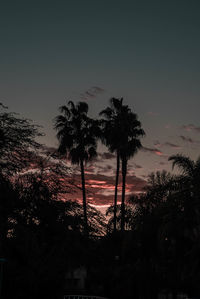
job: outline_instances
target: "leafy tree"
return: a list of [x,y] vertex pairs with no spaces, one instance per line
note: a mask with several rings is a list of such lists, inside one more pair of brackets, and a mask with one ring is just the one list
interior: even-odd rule
[[50,182],[45,182],[42,177],[36,173],[26,175],[25,185],[21,179],[15,187],[18,192],[18,204],[11,216],[11,221],[12,225],[7,242],[8,268],[9,279],[7,288],[9,297],[13,294],[13,288],[18,298],[32,298],[46,296],[54,298],[59,294],[58,290],[63,290],[65,273],[71,260],[79,262],[77,256],[81,255],[79,242],[82,242],[81,232],[84,222],[82,218],[82,214],[78,214],[76,205],[74,203],[57,200],[52,188],[49,188]]
[[[178,253],[181,266],[179,272],[180,273],[185,286],[189,286],[187,291],[193,296],[200,293],[200,290],[194,282],[200,277],[200,273],[198,265],[200,265],[200,261],[199,257],[196,253],[197,248],[199,248],[200,230],[200,189],[199,185],[200,175],[200,157],[195,162],[185,155],[178,154],[170,157],[169,160],[173,162],[172,167],[178,166],[178,168],[181,172],[181,174],[176,176],[174,194],[172,200],[176,202],[177,211],[174,219],[176,219],[171,226],[171,234],[174,240],[174,248]],[[193,293],[196,288],[197,294]],[[182,262],[183,258],[184,260],[184,268]],[[167,220],[172,222],[172,218]],[[182,252],[182,255],[179,253]]]
[[[134,213],[134,208],[133,204],[130,204],[128,203],[125,208],[125,230],[131,230],[132,226],[132,220]],[[114,212],[114,206],[110,206],[107,210],[106,212],[106,216],[109,217],[108,223],[107,226],[108,233],[110,233],[113,231],[114,223],[114,215],[113,210]],[[121,224],[121,206],[119,205],[117,205],[116,210],[116,226],[117,230],[120,230]]]
[[199,182],[200,176],[200,157],[195,161],[191,160],[189,157],[179,154],[178,154],[170,157],[169,156],[169,161],[172,161],[172,165],[173,169],[176,165],[180,170],[182,175],[180,176],[181,175],[178,176],[179,180],[179,185],[177,181],[177,187],[179,188],[190,189],[190,194],[193,196],[198,196],[200,190],[198,182]]
[[8,175],[12,173],[15,173],[20,170],[28,164],[34,155],[34,150],[39,148],[40,144],[34,139],[42,135],[39,131],[39,127],[33,124],[30,120],[18,117],[17,113],[7,112],[7,107],[0,104],[2,111],[0,114],[0,171],[4,174]]
[[175,189],[177,198],[180,198],[182,211],[184,215],[185,220],[187,219],[189,225],[191,229],[190,235],[195,237],[196,231],[200,224],[199,218],[200,216],[200,188],[199,184],[200,176],[200,158],[198,158],[196,162],[192,160],[188,157],[187,157],[180,154],[169,157],[169,160],[173,162],[172,167],[178,166],[181,171],[181,175],[176,176],[176,182]]
[[[53,187],[54,181],[54,176],[49,175],[47,180],[48,167],[40,172],[34,171],[21,175],[19,179],[15,181],[15,186],[13,187],[18,195],[17,200],[17,204],[10,215],[9,237],[7,239],[7,246],[8,270],[9,280],[7,283],[7,290],[8,297],[12,297],[14,293],[17,298],[28,298],[42,297],[57,298],[60,294],[64,292],[64,280],[66,271],[81,264],[87,265],[90,258],[91,242],[95,242],[97,236],[105,234],[105,220],[102,214],[92,207],[88,207],[89,225],[91,237],[93,238],[87,239],[83,233],[84,229],[83,207],[76,202],[59,200],[58,190]],[[59,192],[62,192],[62,182],[57,181]]]
[[84,102],[80,102],[76,105],[71,101],[69,101],[68,106],[64,106],[60,107],[61,115],[57,116],[55,120],[55,129],[58,131],[57,136],[59,143],[59,152],[63,154],[67,154],[72,163],[80,165],[81,171],[82,186],[83,202],[84,218],[85,224],[85,232],[88,233],[87,205],[85,186],[84,163],[96,157],[97,153],[96,151],[97,147],[97,138],[99,133],[99,129],[96,121],[88,117],[88,105]]
[[1,255],[6,254],[5,249],[5,244],[10,230],[11,222],[12,215],[16,208],[18,196],[13,187],[12,181],[13,175],[20,171],[30,163],[35,155],[35,150],[40,149],[40,144],[34,140],[35,138],[41,136],[41,133],[39,133],[39,127],[35,125],[29,120],[20,117],[15,113],[8,112],[6,107],[2,104],[0,104],[0,176],[0,245]]

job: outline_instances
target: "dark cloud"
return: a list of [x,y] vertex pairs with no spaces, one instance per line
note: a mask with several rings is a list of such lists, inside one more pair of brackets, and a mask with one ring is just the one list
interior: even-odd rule
[[94,86],[84,92],[80,94],[81,100],[87,100],[96,98],[98,95],[103,93],[104,92],[106,91],[102,88],[97,86]]
[[98,93],[102,93],[106,91],[102,88],[97,86],[93,86],[92,88],[94,91],[94,92]]
[[160,147],[166,146],[171,147],[175,149],[179,149],[182,148],[178,145],[170,142],[166,142],[162,144],[158,141],[155,141],[154,144],[155,146]]
[[[8,109],[8,107],[3,104],[4,103],[0,102],[0,107],[2,107],[4,109]],[[3,100],[1,99],[5,100],[5,98],[1,98],[0,100]]]
[[115,154],[113,154],[108,152],[104,152],[102,153],[98,153],[99,157],[101,157],[101,159],[108,160],[108,159],[112,159],[116,157]]
[[187,131],[195,131],[199,133],[200,133],[200,127],[196,126],[193,124],[187,124],[189,125],[185,125],[181,126],[181,128]]
[[182,136],[179,136],[183,141],[188,142],[192,144],[198,142],[193,139],[192,138],[181,135]]
[[108,165],[103,166],[99,165],[96,167],[98,170],[97,174],[103,174],[101,173],[105,174],[108,174],[109,172],[109,175],[114,174],[115,171],[112,166],[107,164]]
[[161,161],[161,162],[158,163],[163,166],[168,164],[166,163]]
[[164,145],[167,146],[171,147],[175,149],[179,149],[182,148],[178,145],[170,142],[165,142]]
[[142,166],[135,163],[134,162],[134,167],[137,169],[142,169],[143,167]]

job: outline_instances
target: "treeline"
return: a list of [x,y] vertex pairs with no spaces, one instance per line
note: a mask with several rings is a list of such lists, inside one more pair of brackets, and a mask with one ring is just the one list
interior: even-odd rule
[[[4,298],[63,298],[66,272],[82,265],[87,268],[87,278],[86,293],[114,298],[157,298],[159,294],[172,294],[175,299],[178,293],[184,292],[191,296],[200,296],[200,288],[198,282],[200,278],[200,216],[200,200],[199,196],[200,160],[194,161],[187,157],[180,155],[170,157],[173,167],[178,165],[181,175],[173,175],[164,171],[149,175],[148,186],[140,196],[132,196],[125,202],[126,173],[128,160],[142,147],[140,140],[144,133],[136,114],[128,106],[123,104],[123,99],[112,98],[108,107],[100,113],[101,120],[90,119],[88,115],[88,105],[82,101],[76,105],[72,102],[60,108],[60,115],[55,118],[54,123],[60,147],[52,152],[37,142],[37,137],[41,136],[40,128],[27,119],[23,119],[14,113],[10,113],[2,104],[0,116],[0,260],[4,276],[1,282],[1,291]],[[106,213],[110,216],[108,224],[102,214],[87,204],[84,170],[86,162],[97,156],[97,140],[102,141],[110,151],[116,153],[116,181],[113,205]],[[74,191],[78,187],[70,178],[69,169],[63,161],[65,157],[80,166],[82,186],[83,204],[62,200],[63,196]],[[122,172],[123,183],[122,192],[122,205],[117,205],[117,189],[120,168]]]

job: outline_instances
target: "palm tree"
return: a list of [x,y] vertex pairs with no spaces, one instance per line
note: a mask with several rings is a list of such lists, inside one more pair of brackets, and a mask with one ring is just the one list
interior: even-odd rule
[[181,175],[176,178],[176,184],[175,186],[177,191],[179,192],[183,202],[182,203],[185,211],[191,219],[190,218],[191,223],[194,222],[199,223],[200,211],[200,200],[199,196],[200,192],[200,187],[199,183],[200,179],[200,157],[195,161],[191,160],[189,157],[179,154],[175,155],[172,155],[168,160],[173,162],[172,167],[177,166],[181,171]]
[[[199,190],[200,170],[200,157],[195,161],[192,160],[188,157],[181,154],[176,154],[178,155],[174,155],[170,156],[168,160],[173,162],[172,167],[178,166],[182,173],[182,176],[179,176],[179,182],[183,183],[182,184],[182,188],[184,188],[184,189],[189,187],[191,192],[197,193]],[[180,187],[181,187],[180,183],[179,186]]]
[[108,147],[111,152],[116,152],[117,156],[116,180],[115,185],[114,212],[114,231],[116,231],[116,222],[117,200],[117,190],[119,174],[120,162],[120,158],[122,162],[122,192],[121,215],[121,230],[124,230],[125,220],[125,188],[126,184],[127,162],[138,150],[141,146],[139,138],[145,134],[141,128],[141,124],[137,119],[137,115],[131,111],[127,105],[123,105],[123,98],[119,99],[111,98],[110,103],[111,105],[104,110],[99,113],[106,118],[102,121],[103,132],[102,133],[102,140],[104,144]]
[[113,211],[114,215],[113,219],[114,227],[114,232],[116,232],[117,222],[117,201],[118,183],[119,179],[120,161],[120,144],[121,142],[119,137],[120,123],[120,115],[122,110],[123,102],[123,98],[119,99],[115,98],[111,98],[110,101],[110,107],[108,107],[100,112],[99,115],[105,117],[101,121],[102,130],[101,139],[104,144],[108,147],[109,151],[113,153],[114,151],[116,154],[116,174],[115,185],[114,206]]
[[59,143],[59,147],[58,149],[61,154],[67,154],[73,164],[77,164],[80,165],[81,171],[82,191],[83,201],[84,223],[84,230],[87,235],[88,233],[87,206],[86,197],[85,180],[84,167],[84,163],[97,156],[97,144],[98,126],[96,121],[88,117],[88,104],[84,102],[80,102],[75,105],[72,101],[68,101],[68,106],[65,105],[60,107],[61,115],[58,115],[55,119],[55,128],[58,132],[57,131],[57,136]]
[[196,162],[192,160],[188,157],[181,154],[176,154],[178,155],[174,155],[170,156],[168,160],[171,161],[173,161],[172,167],[174,168],[174,166],[178,166],[184,175],[186,175],[189,177],[193,178],[197,175],[200,175],[200,157],[198,158]]
[[137,117],[137,114],[131,111],[128,107],[129,106],[124,106],[120,115],[121,121],[119,136],[120,136],[120,155],[122,163],[122,191],[121,214],[121,228],[122,232],[124,230],[125,222],[125,194],[126,184],[127,166],[128,160],[136,154],[138,150],[142,147],[140,140],[140,138],[144,136],[145,134],[144,130],[141,128],[141,124]]

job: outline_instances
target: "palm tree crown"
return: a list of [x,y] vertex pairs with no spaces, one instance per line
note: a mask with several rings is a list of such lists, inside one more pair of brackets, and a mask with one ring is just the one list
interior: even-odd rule
[[174,155],[170,156],[168,160],[171,161],[172,161],[172,166],[174,169],[174,166],[178,166],[180,170],[181,170],[184,175],[195,178],[196,176],[200,176],[200,156],[196,161],[196,162],[192,160],[188,157],[180,154],[176,154],[178,155]]
[[68,154],[73,164],[80,164],[81,161],[88,161],[95,157],[97,154],[96,150],[97,146],[97,137],[96,137],[98,130],[97,123],[92,119],[87,116],[88,110],[88,104],[84,102],[79,102],[76,106],[72,101],[68,101],[68,106],[61,106],[59,110],[62,114],[56,117],[55,122],[55,128],[58,132],[57,137],[59,141],[59,152],[62,154]]

